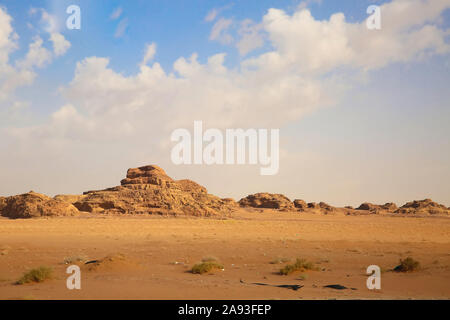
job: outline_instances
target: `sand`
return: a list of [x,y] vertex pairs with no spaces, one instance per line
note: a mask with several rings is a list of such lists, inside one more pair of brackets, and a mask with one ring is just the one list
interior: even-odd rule
[[[176,217],[128,216],[124,217],[104,216],[18,220],[0,219],[0,299],[393,299],[450,299],[450,219],[445,217],[433,217],[353,216],[309,214],[265,211],[260,213],[241,211],[226,219]],[[94,267],[81,266],[81,290],[68,290],[65,258],[78,256],[93,260],[100,260],[108,256],[117,257]],[[42,265],[54,268],[54,278],[41,283],[16,285],[15,281],[26,271]],[[293,260],[303,258],[316,264],[318,271],[299,272],[284,277],[276,272],[288,262],[275,264],[276,260]],[[224,266],[225,270],[203,275],[193,274],[189,271],[194,264],[209,256],[216,257]],[[369,290],[366,286],[366,269],[370,264],[382,267],[381,290]],[[409,273],[399,273],[391,271],[401,259],[410,256],[422,263],[420,271]],[[332,284],[340,284],[350,289],[338,290],[323,287]],[[276,287],[280,285],[302,285],[298,290]],[[269,284],[264,286],[253,283]]]

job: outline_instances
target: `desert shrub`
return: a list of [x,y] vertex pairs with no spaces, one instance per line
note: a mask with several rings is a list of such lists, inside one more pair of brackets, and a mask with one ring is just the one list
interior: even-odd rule
[[51,278],[53,272],[52,268],[41,266],[41,267],[33,269],[23,274],[23,275],[16,283],[16,284],[21,285],[26,283],[35,282],[39,283]]
[[271,261],[270,260],[270,264],[280,264],[285,263],[290,261],[290,259],[286,258],[277,258],[275,259]]
[[216,261],[206,261],[208,262],[203,262],[195,265],[192,267],[191,272],[195,274],[201,274],[208,273],[214,270],[218,270],[224,269],[224,266],[218,262]]
[[288,275],[294,272],[299,271],[303,272],[307,270],[317,270],[317,269],[312,262],[309,262],[304,259],[297,258],[296,262],[292,264],[288,265],[287,265],[281,269],[280,269],[279,273],[282,275]]
[[400,264],[394,268],[394,271],[399,272],[412,272],[418,270],[420,267],[420,263],[412,258],[413,257],[408,257],[405,259],[400,259]]
[[64,258],[63,264],[70,264],[79,263],[77,262],[83,263],[89,260],[88,259],[86,256],[82,255],[78,256],[73,256]]
[[303,281],[308,279],[308,275],[306,274],[301,274],[298,279],[298,280],[302,280]]

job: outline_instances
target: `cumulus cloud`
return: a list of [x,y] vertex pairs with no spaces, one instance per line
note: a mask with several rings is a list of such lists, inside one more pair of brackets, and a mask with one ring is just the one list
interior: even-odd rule
[[[200,63],[197,54],[176,60],[171,71],[164,70],[157,61],[150,65],[156,51],[156,44],[147,45],[138,74],[124,75],[110,68],[108,57],[89,57],[77,63],[73,80],[61,92],[67,103],[53,114],[47,123],[27,128],[7,128],[7,137],[34,154],[51,154],[50,150],[65,150],[73,162],[84,157],[83,149],[95,145],[98,157],[108,157],[113,150],[102,148],[112,144],[117,149],[126,149],[128,159],[148,159],[149,156],[169,159],[170,131],[180,127],[190,128],[194,120],[203,120],[207,127],[228,128],[233,127],[278,128],[295,121],[312,110],[335,104],[353,83],[350,74],[366,73],[395,62],[407,62],[433,55],[449,53],[448,32],[439,25],[440,15],[450,4],[444,0],[423,1],[419,0],[399,0],[383,5],[383,26],[380,32],[368,31],[364,22],[350,24],[342,13],[333,14],[328,20],[316,20],[308,9],[299,9],[291,15],[280,9],[270,9],[259,24],[248,21],[243,25],[243,41],[239,48],[243,55],[261,46],[260,32],[265,33],[271,49],[261,54],[243,60],[237,69],[225,67],[226,54],[211,55],[205,63]],[[214,26],[209,39],[228,43],[233,37],[227,32],[233,20],[220,18]],[[36,65],[44,62],[29,58]]]
[[[54,57],[64,54],[71,45],[60,33],[54,33],[50,34],[50,40],[53,44],[53,53],[44,46],[44,41],[40,35],[36,35],[29,44],[26,54],[22,57],[13,62],[10,61],[10,56],[18,47],[18,36],[13,30],[11,17],[4,8],[0,7],[0,107],[5,106],[1,103],[10,99],[13,92],[18,88],[32,83],[36,76],[36,69],[44,67],[50,63]],[[17,101],[10,101],[10,105],[23,105],[24,103]],[[48,19],[49,15],[42,9],[43,19]],[[29,14],[35,14],[40,11],[36,9],[32,9]]]
[[254,50],[263,46],[264,42],[263,25],[261,24],[255,24],[251,19],[246,19],[241,22],[241,26],[238,32],[240,36],[240,40],[237,44],[237,47],[241,55],[245,55]]
[[53,50],[55,55],[58,56],[64,55],[71,46],[71,43],[65,39],[65,38],[62,34],[58,33],[52,33],[50,37],[51,42],[52,40],[53,46]]
[[[342,73],[342,68],[358,72],[379,68],[393,62],[407,62],[428,54],[443,54],[448,52],[449,44],[444,40],[448,31],[440,29],[436,23],[444,9],[450,6],[446,0],[436,0],[430,10],[425,1],[406,1],[398,0],[383,6],[383,32],[368,31],[364,23],[348,23],[342,13],[333,14],[329,20],[316,20],[307,9],[300,9],[291,15],[282,10],[270,9],[263,19],[260,27],[248,20],[244,25],[247,29],[263,27],[274,50],[243,60],[240,70],[224,67],[225,54],[212,55],[205,64],[199,63],[196,53],[189,58],[180,57],[173,65],[173,73],[168,73],[156,62],[148,66],[156,51],[156,44],[147,45],[138,75],[125,76],[111,69],[107,58],[95,57],[87,58],[77,64],[74,80],[63,91],[64,96],[79,113],[92,121],[90,130],[95,138],[107,138],[115,130],[108,130],[112,126],[124,134],[140,132],[167,132],[175,127],[187,125],[196,119],[201,119],[213,126],[219,127],[236,126],[282,126],[317,108],[336,103],[343,92],[352,84],[347,72]],[[210,38],[219,39],[231,24],[231,20],[220,19]],[[256,39],[241,47],[243,53],[261,45],[260,40]],[[46,125],[38,130],[46,131]],[[40,59],[35,64],[43,64]],[[158,119],[152,122],[157,113]]]
[[445,9],[450,7],[450,3],[446,0],[427,1],[419,0],[398,0],[382,5],[382,30],[376,32],[366,29],[365,22],[359,23],[348,23],[342,13],[333,14],[329,20],[316,20],[307,9],[302,9],[289,16],[284,10],[270,9],[263,19],[264,29],[267,33],[275,50],[266,53],[246,62],[247,66],[256,67],[271,65],[279,70],[295,70],[303,74],[312,72],[325,73],[343,67],[347,67],[367,70],[380,68],[394,62],[407,62],[421,57],[426,54],[430,55],[448,53],[450,46],[445,40],[447,31],[438,27],[437,23],[439,17]]

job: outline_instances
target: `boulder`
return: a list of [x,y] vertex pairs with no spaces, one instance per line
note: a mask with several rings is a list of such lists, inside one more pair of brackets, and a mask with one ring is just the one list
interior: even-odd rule
[[235,201],[231,199],[222,199],[216,196],[208,194],[207,189],[191,180],[174,180],[167,175],[160,167],[152,165],[142,167],[129,169],[127,172],[126,178],[121,181],[121,185],[103,190],[85,192],[84,197],[73,204],[80,210],[91,213],[120,214],[167,214],[176,215],[180,214],[198,216],[210,216],[230,213],[236,209],[237,205]]
[[249,195],[238,202],[241,207],[263,208],[272,209],[277,209],[285,211],[295,211],[295,207],[293,203],[285,196],[281,194],[257,193],[258,194]]
[[56,200],[42,194],[31,192],[25,194],[8,197],[0,201],[0,215],[13,219],[22,218],[30,218],[48,216],[72,216],[79,215],[79,211],[71,204],[63,201]]

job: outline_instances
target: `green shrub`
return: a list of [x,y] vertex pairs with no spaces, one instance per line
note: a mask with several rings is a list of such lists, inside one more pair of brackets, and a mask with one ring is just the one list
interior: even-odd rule
[[219,269],[220,270],[224,269],[224,266],[218,262],[216,261],[206,261],[208,262],[203,262],[195,265],[193,266],[191,272],[195,274],[202,274],[211,272],[211,271]]
[[309,262],[304,259],[297,258],[296,262],[293,264],[287,265],[281,269],[280,269],[279,273],[282,275],[288,275],[294,272],[299,271],[303,272],[307,270],[317,270],[317,269],[312,262]]
[[420,263],[412,258],[411,257],[407,257],[405,260],[400,259],[400,264],[394,268],[394,271],[399,272],[412,272],[418,270],[420,267]]
[[51,278],[53,272],[52,268],[41,266],[41,267],[33,269],[23,274],[23,275],[16,283],[16,284],[21,285],[26,283],[35,282],[39,283]]

